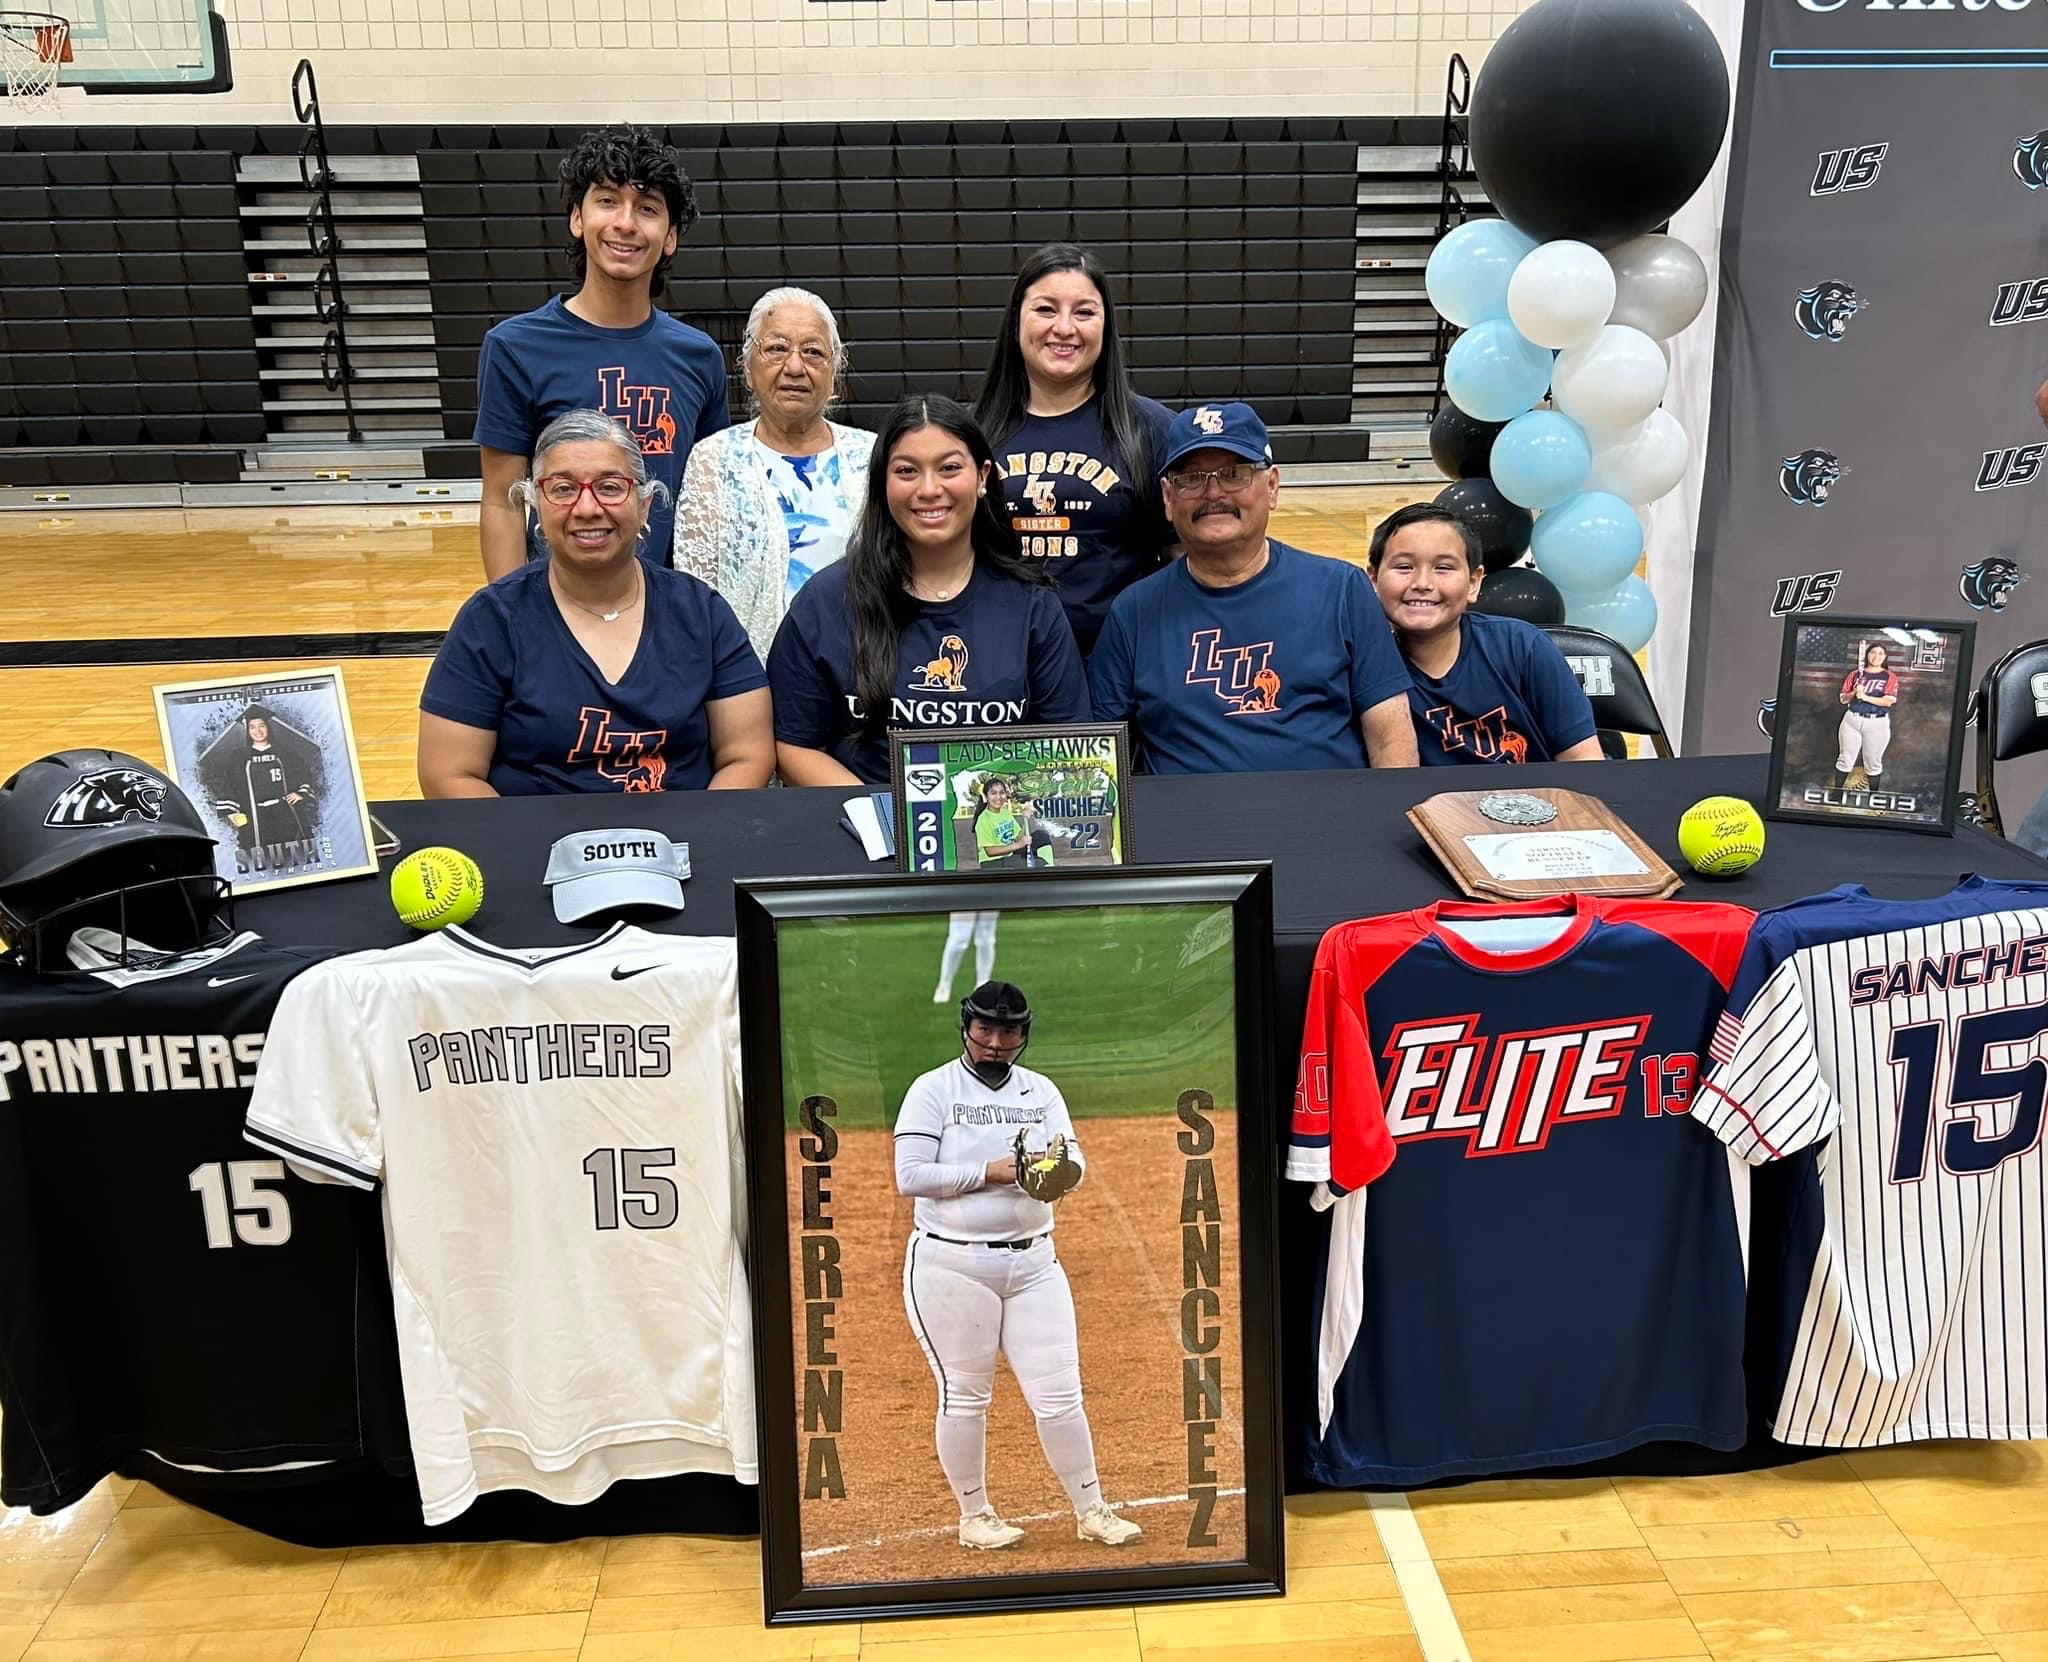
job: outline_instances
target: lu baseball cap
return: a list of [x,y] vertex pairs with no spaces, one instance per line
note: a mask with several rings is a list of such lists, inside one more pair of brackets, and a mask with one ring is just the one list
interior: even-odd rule
[[685,906],[682,882],[690,876],[689,844],[675,843],[659,832],[642,829],[602,829],[576,833],[559,840],[551,846],[544,881],[551,890],[554,912],[560,922],[573,923],[598,914],[640,905],[678,911]]
[[1159,471],[1162,476],[1186,456],[1204,449],[1219,449],[1263,465],[1273,461],[1270,439],[1266,426],[1250,406],[1240,401],[1219,405],[1200,405],[1175,415],[1169,426]]

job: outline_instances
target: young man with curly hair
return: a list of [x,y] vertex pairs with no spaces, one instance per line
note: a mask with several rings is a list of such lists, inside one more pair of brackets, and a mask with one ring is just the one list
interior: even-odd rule
[[588,133],[561,162],[560,178],[577,291],[494,326],[484,341],[478,368],[478,413],[474,436],[481,449],[480,541],[487,580],[515,571],[535,550],[526,516],[508,493],[525,475],[534,439],[553,418],[576,408],[597,408],[623,422],[637,439],[652,476],[668,486],[667,498],[652,504],[641,552],[665,565],[672,535],[674,497],[692,444],[729,424],[726,374],[722,353],[709,336],[655,307],[679,240],[699,216],[692,185],[674,150],[647,128],[617,125]]

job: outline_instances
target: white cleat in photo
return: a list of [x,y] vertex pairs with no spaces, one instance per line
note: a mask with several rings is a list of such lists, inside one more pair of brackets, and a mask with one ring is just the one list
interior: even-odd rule
[[961,1520],[958,1535],[961,1547],[980,1549],[997,1549],[1011,1546],[1023,1538],[1025,1531],[1004,1521],[993,1510],[986,1510]]
[[1123,1546],[1141,1538],[1142,1530],[1136,1523],[1118,1516],[1107,1505],[1098,1504],[1077,1518],[1077,1538],[1084,1541],[1091,1540],[1109,1546]]
[[935,1005],[942,1005],[951,1001],[951,992],[950,987],[942,985],[935,989],[932,1000]]

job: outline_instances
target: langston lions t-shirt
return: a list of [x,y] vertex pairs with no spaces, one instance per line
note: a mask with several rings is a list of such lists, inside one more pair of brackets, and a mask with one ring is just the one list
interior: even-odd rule
[[1161,453],[1172,413],[1152,399],[1133,399],[1148,454],[1127,459],[1132,473],[1117,459],[1103,427],[1100,395],[1058,416],[1030,416],[995,445],[1001,490],[1026,557],[1044,558],[1083,654],[1091,651],[1115,595],[1157,568],[1172,536],[1150,459]]
[[1467,612],[1460,621],[1462,639],[1458,658],[1444,677],[1432,679],[1411,664],[1410,705],[1417,733],[1420,760],[1425,765],[1545,762],[1596,732],[1590,702],[1555,643],[1536,626],[1519,619]]
[[[1071,630],[1054,590],[978,565],[960,593],[946,602],[913,601],[914,613],[900,635],[897,671],[887,728],[941,728],[1082,722],[1089,719],[1088,686]],[[847,597],[847,568],[843,561],[827,567],[797,592],[770,651],[768,668],[778,742],[828,752],[868,784],[886,788],[891,776],[885,731],[864,726],[855,688],[852,617]]]

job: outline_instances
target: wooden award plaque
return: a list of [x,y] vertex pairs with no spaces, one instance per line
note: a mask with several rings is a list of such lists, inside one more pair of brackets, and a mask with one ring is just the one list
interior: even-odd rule
[[1517,900],[1569,893],[1637,897],[1665,897],[1681,887],[1681,878],[1601,800],[1578,792],[1548,787],[1440,793],[1408,811],[1408,816],[1466,895],[1479,900]]

